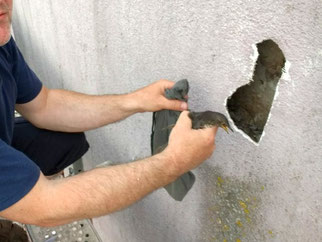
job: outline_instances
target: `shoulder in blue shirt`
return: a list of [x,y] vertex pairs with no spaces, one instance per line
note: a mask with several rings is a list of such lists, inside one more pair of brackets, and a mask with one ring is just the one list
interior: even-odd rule
[[42,84],[36,75],[28,66],[16,45],[13,38],[5,45],[0,47],[0,211],[10,206],[18,201],[27,194],[37,181],[39,177],[40,171],[38,167],[27,157],[10,146],[12,138],[14,125],[14,112],[15,104],[21,104],[26,103],[34,99],[40,92]]
[[14,107],[16,103],[20,104],[29,102],[37,96],[41,89],[42,85],[40,81],[33,71],[28,66],[16,45],[12,37],[11,40],[5,45],[0,47],[0,138],[10,145],[13,131],[14,111]]

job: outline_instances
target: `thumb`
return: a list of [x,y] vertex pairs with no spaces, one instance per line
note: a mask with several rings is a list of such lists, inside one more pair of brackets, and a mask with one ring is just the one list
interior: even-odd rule
[[180,128],[189,129],[193,128],[192,127],[192,122],[188,115],[190,113],[187,111],[182,111],[177,121],[176,126]]
[[164,102],[162,103],[164,104],[166,108],[165,109],[180,111],[183,111],[188,109],[188,104],[186,102],[177,100],[169,100],[165,98]]

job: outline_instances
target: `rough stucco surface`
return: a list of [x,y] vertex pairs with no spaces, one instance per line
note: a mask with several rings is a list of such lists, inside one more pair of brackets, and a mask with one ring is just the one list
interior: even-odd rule
[[[187,77],[191,84],[190,107],[199,111],[209,109],[227,113],[224,104],[227,97],[240,86],[248,82],[252,75],[255,63],[253,45],[269,37],[278,44],[291,66],[289,72],[291,79],[281,79],[264,136],[257,147],[238,132],[228,135],[220,130],[217,136],[217,150],[211,158],[194,171],[197,181],[183,202],[174,202],[162,188],[129,208],[111,215],[95,219],[94,223],[104,241],[225,241],[299,241],[322,241],[322,235],[322,133],[322,67],[322,2],[317,0],[273,1],[219,1],[195,0],[161,1],[149,0],[74,1],[26,0],[15,2],[15,16],[13,27],[17,42],[29,63],[46,85],[57,88],[64,88],[95,94],[129,92],[161,78],[176,80]],[[90,168],[105,160],[121,163],[149,155],[151,113],[136,115],[124,121],[87,133],[92,148],[86,157],[86,167]]]

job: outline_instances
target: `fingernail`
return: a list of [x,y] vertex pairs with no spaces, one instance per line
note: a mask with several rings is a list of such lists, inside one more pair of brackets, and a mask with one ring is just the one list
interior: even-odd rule
[[181,104],[181,108],[182,110],[186,110],[188,107],[187,103],[183,102]]

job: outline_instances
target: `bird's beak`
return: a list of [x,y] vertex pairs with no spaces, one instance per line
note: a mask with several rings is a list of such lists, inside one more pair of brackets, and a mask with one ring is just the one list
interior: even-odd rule
[[221,126],[228,134],[229,132],[228,131],[228,127],[224,124],[222,124]]

